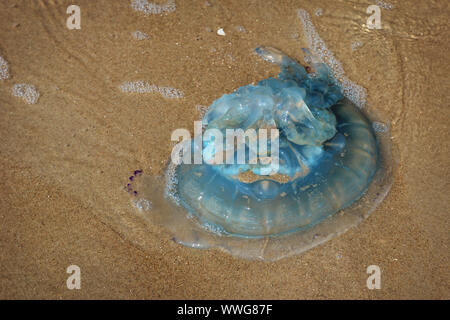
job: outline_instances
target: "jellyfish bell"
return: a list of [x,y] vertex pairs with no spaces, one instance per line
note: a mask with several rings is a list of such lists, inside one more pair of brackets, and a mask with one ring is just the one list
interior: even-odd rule
[[[251,129],[276,128],[279,133],[262,149],[262,156],[266,155],[274,161],[218,163],[209,162],[198,164],[193,162],[170,164],[166,173],[165,181],[156,181],[151,176],[140,180],[139,188],[143,190],[143,194],[153,199],[151,211],[146,216],[153,221],[168,227],[172,233],[174,241],[195,248],[220,248],[234,255],[252,259],[274,260],[307,250],[345,231],[367,217],[388,192],[391,182],[391,170],[389,142],[385,133],[379,134],[374,131],[371,123],[361,110],[343,96],[337,83],[326,65],[316,62],[312,66],[315,73],[309,73],[297,62],[276,49],[261,46],[255,50],[262,58],[280,66],[281,72],[278,77],[261,80],[258,84],[245,86],[214,101],[203,118],[205,130],[214,130],[224,134],[230,129],[246,130]],[[201,149],[203,156],[213,157],[224,150],[211,147],[214,141],[204,139]],[[259,154],[260,150],[247,141],[244,145],[246,161],[252,151]],[[237,157],[237,150],[232,156]]]

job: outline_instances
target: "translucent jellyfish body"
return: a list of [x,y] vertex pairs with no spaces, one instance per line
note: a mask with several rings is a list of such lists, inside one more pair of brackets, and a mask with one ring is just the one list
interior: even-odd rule
[[[368,118],[354,105],[343,97],[336,81],[324,64],[313,63],[313,73],[309,73],[299,64],[274,48],[259,48],[255,51],[265,59],[280,66],[281,72],[278,77],[262,80],[256,85],[245,86],[216,100],[202,119],[205,129],[215,129],[224,133],[228,129],[251,129],[278,128],[277,145],[277,164],[248,161],[252,151],[258,160],[261,150],[250,143],[250,138],[245,144],[246,163],[218,164],[206,161],[196,164],[169,165],[166,188],[162,190],[161,183],[150,177],[143,179],[139,188],[143,189],[143,194],[152,198],[152,211],[148,216],[170,228],[175,241],[191,247],[202,248],[218,247],[235,255],[248,258],[274,260],[304,251],[341,233],[368,216],[389,190],[391,173],[388,137],[385,132],[377,134]],[[216,156],[209,140],[200,144],[203,159],[210,159]],[[270,143],[264,153],[272,156],[275,145]],[[192,149],[200,147],[192,142]]]

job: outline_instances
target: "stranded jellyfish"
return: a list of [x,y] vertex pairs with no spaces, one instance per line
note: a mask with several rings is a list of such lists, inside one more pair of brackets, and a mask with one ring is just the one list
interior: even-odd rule
[[375,132],[371,123],[363,112],[343,96],[337,81],[324,63],[312,62],[310,73],[297,62],[274,48],[260,47],[255,52],[264,59],[280,66],[281,72],[278,76],[262,80],[255,85],[247,85],[214,101],[202,119],[204,130],[214,129],[225,137],[228,129],[254,130],[259,135],[263,128],[272,133],[265,141],[265,147],[253,143],[255,136],[245,135],[243,146],[244,162],[235,161],[240,150],[231,151],[231,161],[218,163],[215,159],[230,149],[230,143],[221,149],[213,138],[199,143],[189,142],[193,150],[200,150],[203,159],[201,163],[190,161],[168,167],[164,183],[148,176],[140,180],[139,188],[142,195],[152,201],[152,208],[145,216],[168,227],[176,242],[196,248],[218,247],[235,255],[247,258],[273,260],[304,251],[345,231],[367,217],[388,192],[392,170],[389,163],[389,137]]

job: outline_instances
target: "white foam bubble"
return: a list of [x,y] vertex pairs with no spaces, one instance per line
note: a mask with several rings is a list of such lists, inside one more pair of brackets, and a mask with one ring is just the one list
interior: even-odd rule
[[311,21],[308,12],[303,9],[298,9],[298,16],[303,25],[305,37],[311,50],[317,57],[320,61],[328,65],[333,73],[334,77],[338,80],[338,84],[342,90],[345,97],[346,97],[356,105],[361,108],[366,104],[366,90],[362,87],[353,82],[346,77],[341,63],[337,60],[333,54],[328,48],[325,43],[319,35]]
[[171,199],[176,205],[180,205],[180,201],[177,190],[178,180],[176,172],[177,165],[170,161],[170,162],[165,173],[165,182],[166,182],[164,194],[167,198]]
[[379,7],[390,10],[394,8],[395,6],[389,3],[379,0],[377,0],[376,3]]
[[152,206],[152,204],[149,200],[142,198],[140,198],[140,199],[132,201],[133,205],[141,211],[147,211],[151,210]]
[[221,235],[226,234],[226,230],[222,227],[216,224],[208,222],[209,221],[203,221],[201,225],[202,228],[212,233],[217,235]]
[[178,98],[183,98],[184,94],[182,91],[175,88],[169,87],[159,87],[153,84],[150,84],[144,81],[140,80],[141,81],[129,82],[124,82],[120,87],[121,91],[127,93],[156,93],[154,92],[160,93],[163,97],[171,99]]
[[16,97],[19,97],[24,99],[26,103],[31,104],[36,104],[40,96],[40,93],[39,93],[34,85],[26,84],[15,84],[12,89],[12,95]]
[[351,47],[352,51],[354,51],[358,49],[363,46],[363,42],[359,41],[354,41],[353,43],[352,41]]
[[5,80],[9,78],[10,77],[9,73],[9,69],[7,61],[2,57],[0,55],[0,80]]
[[199,112],[200,118],[202,119],[206,113],[209,107],[210,106],[201,105],[197,105],[196,108]]
[[318,8],[314,10],[316,11],[314,12],[316,16],[322,16],[323,14],[323,10],[322,8]]
[[149,36],[149,35],[143,32],[139,31],[134,31],[133,33],[132,31],[132,35],[135,39],[139,40],[143,40],[151,38]]
[[374,131],[384,133],[388,131],[389,130],[389,126],[387,124],[380,122],[374,121],[373,123],[372,121],[372,126],[374,130]]
[[132,0],[131,6],[134,10],[142,12],[146,14],[146,15],[155,14],[161,14],[166,12],[168,13],[172,12],[176,10],[176,5],[174,0],[167,0],[167,2],[163,4],[158,4],[151,2],[147,0]]

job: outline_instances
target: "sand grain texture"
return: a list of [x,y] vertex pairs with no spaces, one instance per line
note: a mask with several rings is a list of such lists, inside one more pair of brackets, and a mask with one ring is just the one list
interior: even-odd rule
[[[72,2],[63,0],[17,1],[9,0],[0,2],[0,55],[8,61],[11,78],[0,81],[0,298],[44,298],[48,299],[93,298],[211,298],[245,298],[250,299],[273,298],[420,298],[449,299],[449,139],[448,53],[450,49],[448,23],[449,1],[390,1],[395,7],[382,11],[383,30],[370,30],[365,27],[367,2],[338,1],[241,1],[176,1],[176,10],[159,15],[148,15],[132,9],[131,1],[77,0],[81,10],[81,30],[68,30],[66,9]],[[393,188],[385,200],[371,216],[358,227],[304,254],[272,263],[239,260],[217,250],[198,251],[172,243],[165,231],[144,221],[130,203],[130,195],[124,191],[128,176],[137,168],[155,174],[160,173],[170,153],[170,133],[177,128],[191,128],[199,115],[196,105],[210,105],[214,99],[239,87],[277,74],[277,68],[255,57],[251,52],[257,45],[270,45],[281,49],[296,58],[302,59],[301,49],[306,43],[296,11],[301,6],[307,10],[319,34],[342,64],[348,78],[367,89],[367,108],[379,109],[389,120],[398,161]],[[167,99],[159,94],[125,94],[118,88],[123,82],[139,80],[184,91],[183,99]],[[33,83],[41,94],[36,104],[28,105],[10,94],[14,83]],[[81,267],[83,288],[71,291],[66,288],[66,268],[73,263]],[[366,267],[374,263],[382,269],[382,290],[366,289]],[[129,35],[137,29],[152,36],[145,41],[138,41]],[[213,30],[226,29],[226,36],[218,36]],[[357,50],[352,50],[352,42],[365,43]],[[323,9],[321,16],[313,14],[317,7]]]

